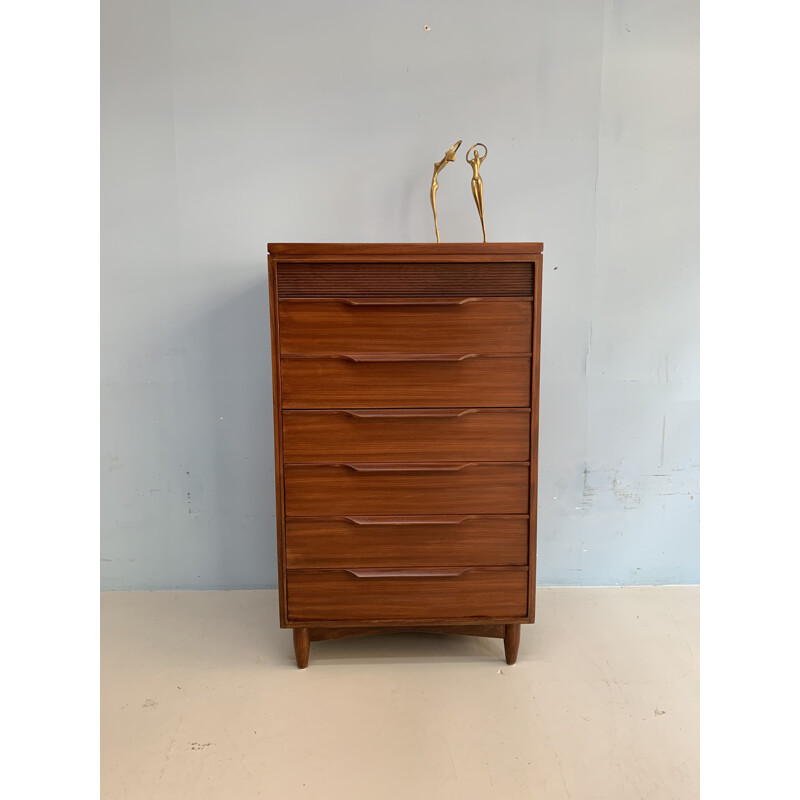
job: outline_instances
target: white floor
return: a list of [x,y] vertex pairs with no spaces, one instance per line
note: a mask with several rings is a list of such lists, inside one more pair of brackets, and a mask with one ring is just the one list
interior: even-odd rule
[[105,592],[102,597],[102,797],[106,800],[293,798],[394,800],[525,798],[560,800],[690,799],[699,797],[698,671],[699,591],[696,587],[550,588],[537,591],[537,624],[523,627],[518,664],[505,665],[502,640],[419,634],[406,634],[312,643],[309,668],[300,672],[294,664],[291,632],[278,628],[276,591],[196,592]]

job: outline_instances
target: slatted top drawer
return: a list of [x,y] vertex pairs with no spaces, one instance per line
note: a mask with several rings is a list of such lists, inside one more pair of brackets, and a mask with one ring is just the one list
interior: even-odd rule
[[489,263],[431,263],[408,262],[390,263],[329,263],[297,262],[281,263],[277,275],[278,298],[410,296],[421,297],[460,296],[508,297],[533,295],[533,264],[526,262]]

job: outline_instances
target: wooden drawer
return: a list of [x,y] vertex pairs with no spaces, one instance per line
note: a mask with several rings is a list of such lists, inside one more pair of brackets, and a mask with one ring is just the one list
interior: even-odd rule
[[531,357],[493,357],[466,353],[461,354],[433,354],[425,356],[375,355],[353,354],[316,358],[281,357],[282,392],[284,408],[477,407],[525,407],[531,405]]
[[308,411],[288,410],[283,413],[284,452],[286,463],[316,463],[328,461],[380,461],[401,462],[438,460],[467,461],[527,461],[530,453],[530,409],[511,409],[441,408],[437,409],[351,409]]
[[366,299],[282,300],[279,305],[281,350],[285,354],[399,353],[423,354],[447,353],[457,342],[461,351],[487,354],[528,354],[531,350],[532,303],[528,300],[475,298],[427,298],[404,299],[382,298]]
[[442,245],[435,245],[435,257],[421,262],[406,258],[392,259],[390,264],[383,256],[370,258],[368,264],[340,257],[331,257],[313,262],[296,261],[280,263],[277,278],[277,295],[279,299],[317,297],[371,297],[392,296],[399,297],[486,296],[503,297],[520,296],[531,297],[534,293],[534,266],[532,260],[537,256],[532,253],[521,254],[499,261],[488,252],[490,245],[481,244],[482,252],[467,259],[457,257],[444,257],[449,263],[441,263]]
[[429,570],[287,570],[288,617],[292,620],[380,620],[481,618],[519,618],[527,615],[528,569],[524,567],[494,568],[436,568]]
[[527,514],[529,501],[529,466],[527,462],[494,463],[379,464],[285,465],[285,514],[292,516],[406,514]]
[[528,532],[529,520],[527,515],[441,516],[365,516],[314,518],[286,518],[286,548],[287,566],[291,568],[448,566],[454,564],[463,566],[524,565],[528,564]]

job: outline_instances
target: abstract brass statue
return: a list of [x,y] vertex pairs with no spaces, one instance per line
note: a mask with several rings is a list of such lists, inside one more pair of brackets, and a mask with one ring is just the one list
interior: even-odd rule
[[439,186],[437,178],[440,171],[445,167],[447,163],[455,161],[456,153],[463,140],[458,140],[445,154],[442,160],[434,164],[430,195],[433,212],[437,243],[440,243],[440,233],[438,228],[436,202],[436,193]]
[[[478,170],[488,154],[488,149],[483,143],[477,143],[468,149],[466,157],[467,162],[472,166],[473,174],[471,181],[472,194],[477,206],[482,228],[483,236],[483,242],[486,243],[486,234],[484,216],[483,193],[483,182]],[[483,147],[485,152],[483,157],[479,157],[477,147]],[[469,150],[473,151],[473,157],[469,159]]]

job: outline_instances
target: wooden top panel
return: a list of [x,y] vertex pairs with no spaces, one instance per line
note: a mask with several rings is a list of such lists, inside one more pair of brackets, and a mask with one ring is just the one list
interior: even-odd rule
[[459,256],[477,259],[495,260],[500,259],[529,260],[543,252],[543,243],[472,243],[288,243],[268,243],[268,252],[280,260],[300,259],[304,261],[318,260],[326,261],[344,258],[399,258],[413,260],[435,261],[439,258],[446,260]]

